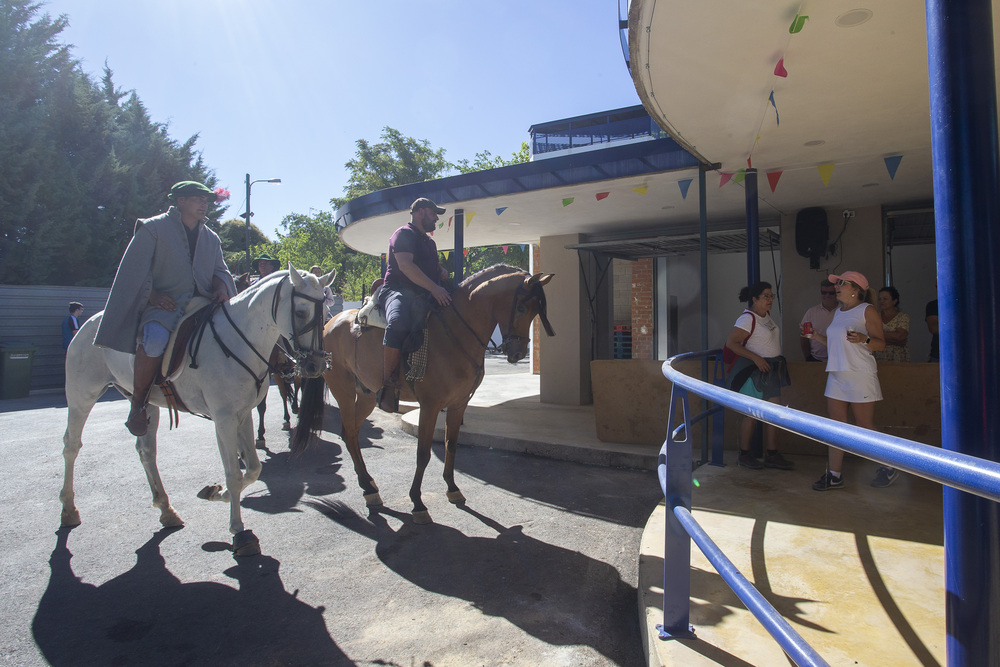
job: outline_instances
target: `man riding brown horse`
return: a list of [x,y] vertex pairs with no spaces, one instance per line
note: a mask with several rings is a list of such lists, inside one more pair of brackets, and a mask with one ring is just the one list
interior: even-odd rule
[[379,300],[387,321],[383,343],[383,365],[382,388],[378,396],[378,407],[387,412],[398,412],[399,394],[399,381],[398,372],[404,340],[413,328],[422,325],[419,317],[414,317],[414,304],[429,294],[440,306],[447,306],[452,302],[448,292],[440,283],[448,278],[448,272],[439,263],[436,244],[429,235],[435,228],[438,217],[446,211],[427,198],[417,198],[410,207],[410,222],[396,230],[389,241],[387,267]]

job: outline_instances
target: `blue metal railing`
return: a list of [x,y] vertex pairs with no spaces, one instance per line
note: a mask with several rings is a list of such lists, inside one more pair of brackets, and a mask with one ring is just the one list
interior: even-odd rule
[[[663,622],[659,628],[661,638],[692,636],[689,620],[690,594],[690,539],[696,543],[725,581],[797,665],[823,665],[827,664],[762,596],[712,541],[691,515],[692,469],[691,425],[713,413],[722,406],[817,441],[898,469],[992,501],[1000,501],[1000,464],[971,456],[883,434],[746,396],[684,374],[672,367],[677,362],[716,356],[715,378],[719,375],[721,349],[677,355],[663,363],[662,372],[672,384],[667,436],[659,456],[658,474],[668,509],[665,528]],[[688,392],[718,405],[696,416],[689,416]],[[681,407],[682,423],[673,429],[676,405]],[[721,443],[721,428],[716,420],[713,440]]]

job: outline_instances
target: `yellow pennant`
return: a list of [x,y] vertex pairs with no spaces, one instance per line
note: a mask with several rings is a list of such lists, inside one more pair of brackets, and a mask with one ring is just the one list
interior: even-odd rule
[[632,191],[638,194],[640,194],[645,195],[647,190],[647,186],[639,186],[641,187],[632,188]]
[[825,187],[828,187],[835,165],[834,163],[829,163],[827,164],[819,165],[817,168]]

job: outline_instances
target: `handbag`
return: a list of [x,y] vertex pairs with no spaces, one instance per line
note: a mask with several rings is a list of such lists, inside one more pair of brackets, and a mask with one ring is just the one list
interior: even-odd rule
[[[726,374],[730,372],[732,368],[739,356],[724,344],[722,358]],[[750,313],[752,317],[751,329],[741,343],[744,348],[747,342],[754,332],[756,325],[756,316],[748,309],[743,312],[745,313]]]

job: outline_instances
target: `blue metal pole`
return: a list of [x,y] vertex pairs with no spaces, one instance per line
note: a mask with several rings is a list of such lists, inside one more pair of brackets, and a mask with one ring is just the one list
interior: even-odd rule
[[748,286],[760,282],[760,263],[759,230],[757,169],[753,168],[747,168],[744,181],[745,191],[747,250],[747,258]]
[[674,507],[681,506],[690,511],[692,495],[692,464],[690,432],[690,417],[687,391],[674,386],[672,390],[668,415],[668,426],[676,423],[675,408],[680,404],[684,426],[682,440],[676,439],[679,431],[668,431],[658,459],[658,474],[665,498],[666,507],[664,549],[663,624],[657,627],[660,639],[693,637],[694,630],[689,623],[690,595],[690,557],[691,541],[687,532],[674,513]]
[[463,278],[464,270],[464,209],[455,209],[454,214],[454,222],[455,226],[454,233],[454,255],[453,259],[454,275],[454,284],[458,285]]
[[[940,322],[942,438],[945,449],[1000,462],[1000,362],[996,338],[997,306],[1000,301],[1000,211],[997,112],[991,0],[927,0],[926,6]],[[947,657],[949,665],[1000,665],[1000,637],[997,633],[1000,596],[1000,514],[996,503],[946,487],[944,491]]]

